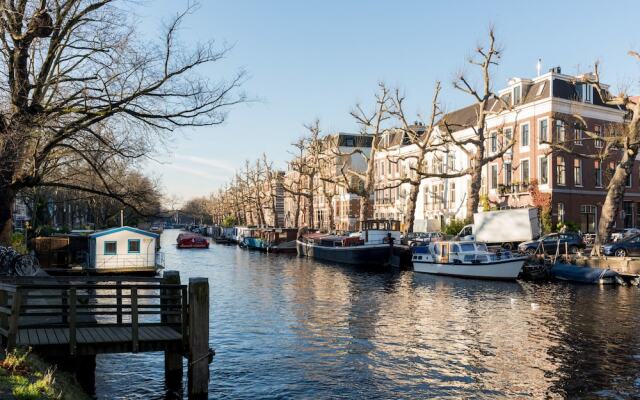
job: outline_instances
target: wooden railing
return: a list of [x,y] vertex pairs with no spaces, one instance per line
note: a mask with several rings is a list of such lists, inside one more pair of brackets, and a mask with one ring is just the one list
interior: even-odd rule
[[21,329],[42,328],[42,334],[46,334],[46,328],[63,328],[63,332],[68,332],[69,354],[75,354],[78,344],[78,329],[84,327],[130,327],[132,352],[138,352],[141,327],[158,326],[170,327],[181,335],[185,347],[187,343],[188,310],[187,305],[187,286],[173,283],[167,283],[160,278],[98,277],[33,278],[33,277],[0,281],[0,333],[6,341],[6,346],[13,349],[18,343],[18,335]]

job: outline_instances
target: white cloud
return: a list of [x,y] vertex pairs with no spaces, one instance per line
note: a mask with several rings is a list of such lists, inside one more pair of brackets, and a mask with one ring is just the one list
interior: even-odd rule
[[186,173],[190,175],[205,178],[209,180],[218,181],[224,181],[229,180],[230,177],[226,175],[213,175],[203,171],[199,169],[187,167],[181,165],[170,164],[168,167],[178,171]]
[[220,169],[231,172],[235,172],[237,169],[236,167],[230,164],[225,161],[214,159],[205,158],[196,156],[187,155],[175,154],[176,159],[190,162]]

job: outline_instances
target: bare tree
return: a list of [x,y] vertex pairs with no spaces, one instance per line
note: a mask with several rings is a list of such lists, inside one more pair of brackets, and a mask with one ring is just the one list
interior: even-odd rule
[[[607,188],[607,192],[598,224],[596,240],[592,253],[600,255],[600,245],[606,241],[611,235],[619,209],[625,194],[627,183],[640,149],[640,98],[631,96],[624,92],[614,95],[604,87],[600,79],[599,63],[596,61],[593,75],[585,75],[584,82],[593,85],[597,91],[604,104],[619,107],[627,112],[622,124],[611,124],[608,132],[603,131],[597,132],[586,128],[588,123],[580,116],[575,114],[571,117],[587,137],[587,141],[599,141],[603,147],[596,153],[588,154],[580,151],[572,145],[572,140],[559,141],[551,144],[553,149],[602,162],[608,158],[613,158],[615,163]],[[630,50],[629,55],[640,61],[640,54]]]
[[[305,200],[307,216],[306,220],[310,228],[316,228],[316,222],[314,216],[314,200],[316,192],[315,184],[317,179],[319,168],[319,162],[322,155],[322,144],[320,122],[316,119],[313,123],[304,125],[308,132],[308,136],[302,138],[293,144],[298,153],[294,159],[289,164],[290,168],[295,172],[298,178],[298,182],[285,182],[283,185],[284,190],[297,198],[298,211],[304,197]],[[296,222],[299,217],[296,214]]]
[[[191,51],[175,37],[180,23],[191,9],[178,15],[167,25],[160,46],[143,42],[126,10],[117,7],[125,2],[114,0],[69,0],[65,1],[27,0],[2,0],[0,4],[0,75],[5,78],[0,82],[0,243],[8,244],[12,226],[12,204],[19,190],[31,187],[46,186],[80,190],[125,201],[126,187],[114,185],[106,161],[114,159],[140,160],[149,152],[156,139],[180,127],[213,125],[221,123],[229,106],[245,100],[236,90],[245,78],[242,71],[228,81],[215,82],[196,73],[201,67],[218,61],[228,54],[228,48],[216,48],[212,42],[198,45]],[[79,163],[92,169],[101,183],[101,187],[86,187],[81,180],[49,180],[55,171],[63,169],[77,177]]]
[[344,187],[348,193],[358,195],[360,200],[360,210],[359,214],[360,228],[371,213],[371,200],[375,191],[376,153],[384,148],[383,137],[386,130],[385,123],[390,117],[390,109],[392,105],[390,91],[383,82],[378,84],[378,92],[375,96],[375,106],[373,110],[368,112],[358,103],[350,113],[360,128],[360,134],[371,137],[372,141],[371,146],[368,152],[360,148],[356,148],[348,153],[335,153],[346,159],[358,155],[366,161],[366,170],[362,172],[350,167],[345,160],[340,168],[341,177],[335,181]]
[[[467,216],[471,217],[477,210],[480,198],[482,183],[482,171],[484,166],[493,161],[503,157],[505,153],[511,149],[515,143],[515,135],[508,137],[502,129],[497,132],[499,143],[502,143],[501,148],[494,152],[487,152],[486,149],[489,136],[487,121],[489,117],[513,108],[513,101],[510,103],[493,92],[491,69],[499,64],[502,52],[496,47],[494,31],[492,27],[489,31],[489,42],[487,47],[480,45],[475,50],[475,56],[468,59],[470,64],[480,69],[482,79],[480,88],[475,88],[470,79],[462,73],[454,81],[455,88],[471,96],[475,102],[474,110],[477,116],[472,123],[467,123],[453,119],[451,114],[444,115],[440,125],[447,142],[454,144],[466,154],[470,161],[469,173],[470,177],[470,184],[467,199]],[[458,138],[456,132],[470,127],[474,134],[467,138]]]

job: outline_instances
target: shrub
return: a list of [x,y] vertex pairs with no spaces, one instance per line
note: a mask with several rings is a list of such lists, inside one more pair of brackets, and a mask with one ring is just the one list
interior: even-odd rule
[[463,227],[469,223],[469,221],[467,220],[461,219],[457,219],[453,218],[455,219],[451,219],[447,225],[445,225],[443,232],[448,235],[456,235],[461,231]]
[[222,227],[228,228],[232,227],[236,225],[236,220],[234,216],[233,215],[229,215],[225,217],[222,222]]

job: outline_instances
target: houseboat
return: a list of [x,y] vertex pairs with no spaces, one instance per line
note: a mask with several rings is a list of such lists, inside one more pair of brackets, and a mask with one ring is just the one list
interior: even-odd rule
[[298,230],[297,228],[271,228],[263,231],[263,236],[265,248],[265,251],[272,253],[297,253],[296,242]]
[[196,248],[209,248],[209,241],[204,237],[198,234],[192,233],[180,233],[177,238],[177,249]]
[[296,241],[298,255],[328,261],[355,265],[382,266],[388,265],[393,255],[393,243],[400,243],[399,221],[368,220],[363,225],[363,229],[360,233],[348,236],[325,234],[314,234],[304,235]]
[[486,244],[472,241],[443,241],[431,243],[425,246],[419,246],[413,247],[412,259],[414,271],[419,272],[440,275],[445,275],[470,278],[504,280],[515,280],[518,276],[527,257],[517,256],[508,251],[497,253],[489,252]]
[[127,226],[100,231],[89,235],[89,252],[87,262],[87,270],[91,273],[155,273],[163,267],[163,254],[157,251],[158,234]]

